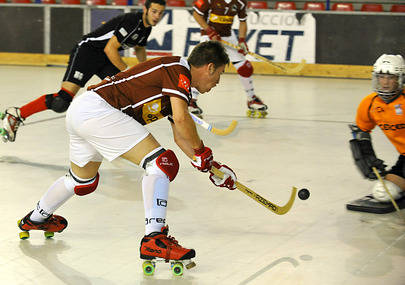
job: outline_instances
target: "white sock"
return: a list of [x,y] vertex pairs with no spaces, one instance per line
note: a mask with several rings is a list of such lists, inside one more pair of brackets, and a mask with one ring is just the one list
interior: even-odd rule
[[[166,219],[167,205],[169,186],[170,181],[164,173],[156,167],[158,169],[154,169],[154,173],[152,174],[145,173],[142,180],[142,187],[144,204],[145,214],[145,236],[153,232],[160,232],[162,227],[165,226]],[[154,174],[160,171],[162,173]],[[156,164],[154,161],[153,163],[155,166]]]
[[239,75],[239,78],[245,90],[246,94],[248,98],[248,100],[252,100],[254,95],[255,95],[253,83],[253,81],[251,77],[243,77]]
[[65,185],[65,176],[62,176],[51,185],[47,191],[42,197],[38,203],[36,208],[30,216],[30,220],[36,222],[43,222],[47,218],[64,203],[71,197],[74,195],[74,185]]

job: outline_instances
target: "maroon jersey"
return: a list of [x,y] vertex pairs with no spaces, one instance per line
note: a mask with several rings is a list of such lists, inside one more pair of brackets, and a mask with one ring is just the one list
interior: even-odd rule
[[223,0],[195,0],[193,7],[196,12],[197,13],[205,18],[208,25],[212,26],[216,30],[220,36],[226,37],[231,35],[231,28],[233,21],[234,16],[238,15],[240,21],[245,22],[247,19],[246,8],[247,0],[231,0],[227,1]]
[[176,56],[161,57],[144,62],[137,65],[126,71],[121,72],[114,76],[108,77],[98,84],[89,87],[88,90],[92,90],[98,94],[112,106],[120,110],[133,118],[143,125],[148,124],[164,117],[172,114],[170,99],[171,95],[180,98],[189,103],[191,98],[190,87],[191,78],[190,67],[186,59]]

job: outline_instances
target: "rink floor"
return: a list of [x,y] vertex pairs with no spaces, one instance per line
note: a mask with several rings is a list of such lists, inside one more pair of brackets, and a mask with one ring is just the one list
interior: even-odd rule
[[[100,171],[100,185],[93,194],[82,197],[73,197],[56,212],[67,218],[69,225],[65,231],[46,241],[41,232],[32,232],[29,240],[19,240],[16,222],[32,209],[49,185],[68,171],[68,142],[63,115],[47,111],[30,117],[20,129],[15,143],[0,144],[0,174],[2,186],[0,205],[0,284],[69,284],[73,285],[152,284],[224,284],[331,285],[336,284],[405,285],[405,229],[396,213],[380,215],[346,211],[345,204],[370,193],[373,182],[363,180],[354,166],[348,144],[350,133],[347,125],[354,120],[357,106],[361,99],[371,92],[371,80],[328,79],[272,76],[254,76],[256,92],[270,107],[270,115],[265,119],[252,119],[245,117],[246,98],[236,75],[224,74],[220,85],[209,94],[202,95],[199,102],[205,113],[204,119],[219,128],[226,128],[233,119],[240,123],[232,134],[225,137],[217,136],[199,128],[199,132],[206,145],[213,149],[215,159],[231,166],[242,183],[276,204],[282,205],[288,200],[292,186],[310,189],[310,199],[304,201],[297,199],[291,210],[285,215],[276,215],[238,191],[226,191],[213,187],[207,175],[194,170],[186,158],[174,144],[168,120],[163,119],[147,127],[163,146],[176,152],[181,164],[179,175],[171,185],[167,219],[171,233],[183,246],[193,248],[197,251],[196,267],[184,273],[184,277],[173,277],[167,264],[159,263],[154,277],[144,277],[139,256],[139,243],[144,233],[144,217],[141,186],[142,170],[120,161],[114,163],[104,162]],[[0,66],[0,110],[10,106],[20,106],[44,94],[57,91],[65,69],[60,67],[26,67]],[[380,131],[372,133],[375,152],[391,166],[396,160],[398,153]]]

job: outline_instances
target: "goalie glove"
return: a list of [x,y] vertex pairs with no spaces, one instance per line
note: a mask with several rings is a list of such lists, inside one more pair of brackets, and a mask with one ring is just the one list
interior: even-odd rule
[[247,44],[245,40],[245,38],[239,38],[238,43],[239,48],[241,48],[237,51],[245,56],[248,54],[249,50]]
[[219,41],[221,40],[221,37],[220,36],[214,28],[210,26],[208,26],[205,30],[205,32],[208,36],[210,40],[214,40]]
[[204,172],[208,172],[211,167],[211,163],[213,159],[213,157],[212,150],[209,148],[204,146],[204,144],[198,149],[194,149],[194,158],[191,162],[192,166],[198,169],[199,171]]
[[224,174],[223,178],[220,178],[212,173],[211,172],[209,178],[214,185],[218,187],[225,187],[229,189],[229,190],[233,190],[237,188],[236,187],[235,183],[237,180],[236,174],[234,173],[232,169],[227,166],[223,164],[222,165],[215,161],[212,161],[212,166],[224,173]]
[[371,137],[369,133],[363,131],[354,125],[349,125],[355,138],[349,141],[354,161],[356,165],[365,178],[372,180],[378,179],[372,169],[374,166],[383,177],[386,173],[385,169],[386,167],[383,160],[377,158],[373,149],[371,141]]

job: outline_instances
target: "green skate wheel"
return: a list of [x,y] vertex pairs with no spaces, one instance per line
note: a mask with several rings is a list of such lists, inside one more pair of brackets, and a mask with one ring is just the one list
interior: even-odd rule
[[246,114],[248,117],[252,117],[252,113],[253,115],[254,113],[253,114],[251,110],[247,110],[246,113]]
[[24,232],[20,232],[19,235],[20,239],[25,240],[29,238],[30,236],[29,232],[27,231],[22,231]]
[[50,239],[48,238],[52,238],[54,236],[54,232],[50,232],[46,231],[44,233],[45,238]]
[[172,264],[172,269],[171,267],[173,275],[178,276],[184,275],[183,274],[183,264],[180,262],[174,262],[176,263]]
[[155,265],[153,263],[149,261],[144,261],[142,267],[143,267],[143,271],[145,275],[150,276],[154,274],[155,269]]
[[0,128],[0,135],[4,136],[7,135],[7,132],[4,128]]
[[0,112],[0,120],[3,120],[5,118],[6,114],[2,112]]

